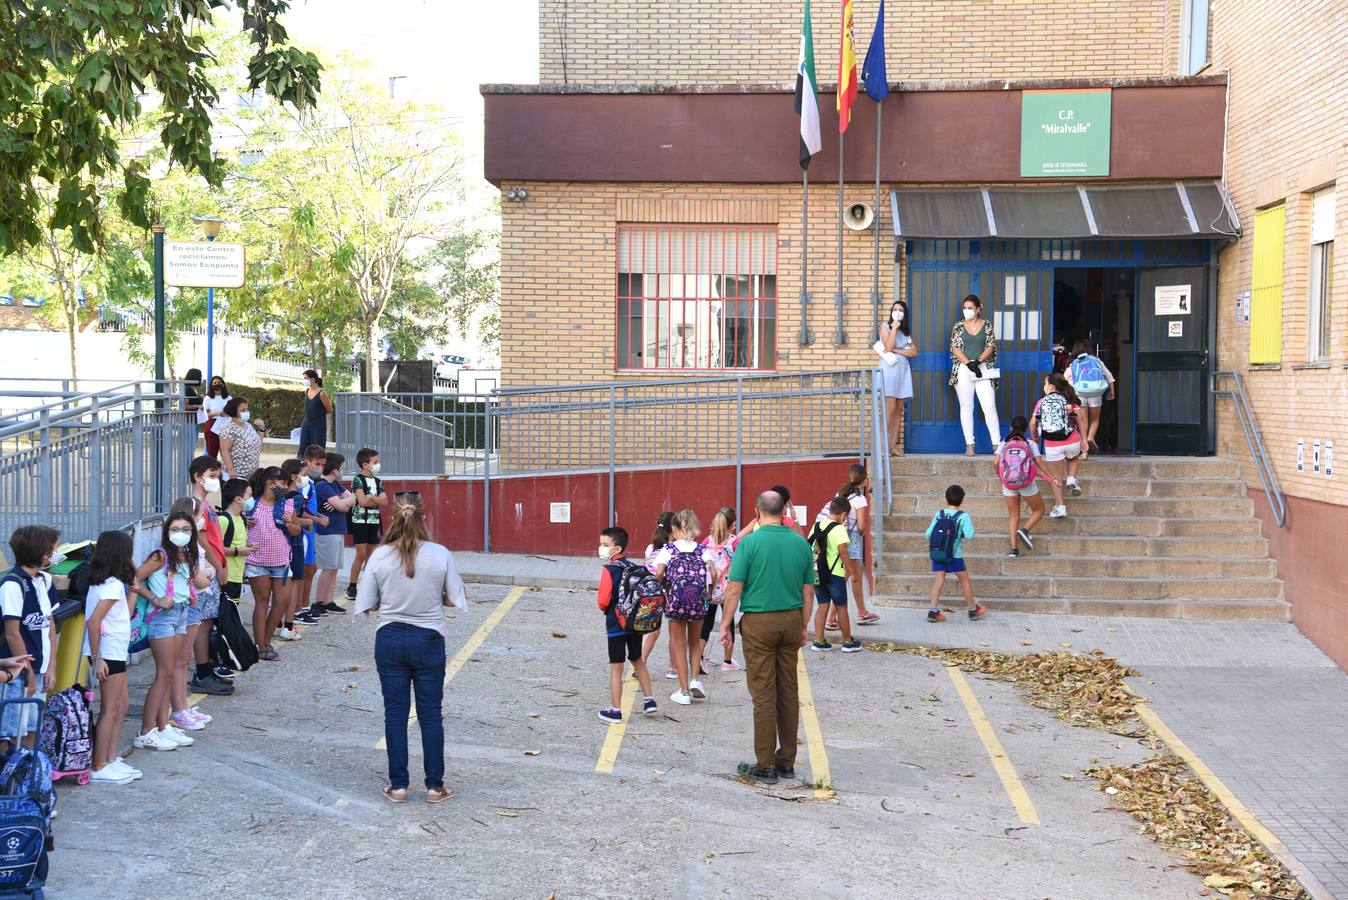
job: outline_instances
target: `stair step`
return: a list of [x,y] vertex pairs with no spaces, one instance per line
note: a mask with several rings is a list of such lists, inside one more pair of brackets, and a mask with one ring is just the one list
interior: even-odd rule
[[[1167,518],[1126,515],[1104,515],[1086,516],[1071,515],[1058,519],[1044,519],[1035,534],[1079,536],[1101,538],[1113,536],[1156,537],[1189,537],[1254,538],[1260,536],[1260,522],[1252,516],[1189,518]],[[885,546],[914,534],[920,535],[925,532],[937,507],[933,504],[925,512],[896,514],[884,517]],[[976,533],[985,535],[1005,533],[1007,517],[1004,504],[1001,509],[973,514]],[[1076,507],[1069,505],[1069,512]]]
[[[1075,599],[1046,600],[1031,598],[987,598],[980,595],[979,601],[994,611],[1068,614],[1105,617],[1109,616],[1291,622],[1291,605],[1283,600],[1215,601],[1196,600],[1188,601],[1132,599],[1128,600],[1097,600]],[[902,596],[887,594],[878,594],[868,599],[874,607],[923,609],[929,607],[929,594]],[[942,606],[954,610],[953,616],[962,616],[962,598],[958,606],[947,601]]]
[[[1083,473],[1098,479],[1115,477],[1169,479],[1240,479],[1240,470],[1234,460],[1223,458],[1093,456],[1082,464]],[[981,476],[991,471],[992,457],[986,454],[970,458],[952,455],[914,455],[892,459],[891,470],[894,477],[910,475]]]
[[[1276,561],[1267,558],[1229,559],[1186,557],[1047,555],[1037,540],[1034,551],[1021,550],[1025,555],[1019,558],[1006,557],[1005,552],[966,554],[971,570],[978,575],[1022,577],[1050,577],[1061,576],[1160,579],[1220,578],[1225,579],[1275,579]],[[924,546],[920,552],[885,552],[885,576],[930,575],[930,559]]]
[[[1243,482],[1232,478],[1201,479],[1152,480],[1144,477],[1130,478],[1101,478],[1094,471],[1084,470],[1079,478],[1087,494],[1096,497],[1125,498],[1147,497],[1159,499],[1170,498],[1204,497],[1226,499],[1247,497]],[[937,475],[901,475],[896,472],[892,479],[894,495],[917,495],[928,499],[941,497],[952,481],[950,477]],[[970,496],[1001,496],[999,483],[989,465],[980,476],[964,478],[958,482]],[[1051,485],[1040,481],[1040,492],[1046,499],[1051,497]]]
[[[1246,497],[1207,499],[1195,498],[1171,499],[1095,497],[1089,494],[1075,497],[1066,496],[1067,507],[1071,515],[1080,517],[1111,516],[1183,518],[1197,518],[1253,516],[1253,503]],[[895,494],[889,508],[891,515],[928,511],[929,516],[942,506],[940,495]],[[972,515],[1006,512],[1005,498],[999,495],[969,495],[961,508]]]
[[[982,574],[975,565],[971,572],[977,594],[995,597],[1056,600],[1283,600],[1282,582],[1272,578],[1205,578],[1173,579],[1071,576],[1019,574],[1013,576]],[[919,597],[930,594],[931,574],[882,575],[875,580],[877,593]],[[944,586],[944,593],[955,596],[961,593],[957,578],[949,577]]]

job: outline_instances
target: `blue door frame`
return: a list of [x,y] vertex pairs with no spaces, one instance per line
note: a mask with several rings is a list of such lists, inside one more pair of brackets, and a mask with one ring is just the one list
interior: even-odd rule
[[[998,365],[1001,375],[997,401],[1003,436],[1012,416],[1029,414],[1040,395],[1040,376],[1052,368],[1054,270],[1064,268],[1140,268],[1208,264],[1211,252],[1208,240],[907,240],[904,246],[905,292],[918,355],[912,360],[914,391],[905,419],[905,447],[915,453],[952,453],[964,450],[957,398],[948,381],[951,368],[949,337],[965,295],[978,294],[998,334]],[[991,452],[992,442],[980,410],[975,409],[975,446],[979,452]],[[1140,312],[1143,305],[1140,297],[1133,307]]]

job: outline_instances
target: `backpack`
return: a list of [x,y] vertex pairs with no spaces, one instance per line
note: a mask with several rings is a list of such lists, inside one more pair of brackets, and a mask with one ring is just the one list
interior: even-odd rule
[[235,524],[233,516],[219,509],[218,514],[226,522],[226,526],[222,531],[222,540],[226,550],[232,545],[232,541],[235,531]]
[[214,664],[227,667],[236,671],[246,671],[259,660],[258,649],[252,638],[244,627],[235,601],[222,597],[210,640],[211,659]]
[[90,696],[81,686],[75,686],[49,696],[40,721],[38,747],[47,757],[59,778],[66,774],[88,772],[92,761],[92,741],[89,702]]
[[707,569],[699,548],[685,552],[670,543],[672,554],[664,574],[667,598],[665,614],[671,619],[689,621],[705,617],[707,609]]
[[937,517],[933,525],[931,535],[929,539],[929,558],[935,562],[949,562],[955,559],[954,550],[960,534],[960,517],[965,514],[961,512],[949,515],[943,510]]
[[1031,486],[1035,482],[1037,475],[1033,451],[1028,441],[1022,437],[1009,439],[1003,444],[998,461],[998,477],[1002,486],[1011,490],[1018,490]]
[[[50,761],[42,752],[18,746],[8,756],[0,773],[0,894],[27,891],[39,896],[47,874],[48,862],[47,853],[51,846],[51,818],[55,804]],[[41,707],[41,701],[34,698],[0,701],[0,709],[9,704],[31,703]]]
[[[135,610],[131,617],[130,630],[129,654],[142,653],[149,648],[149,623],[160,610],[144,597],[137,595]],[[166,574],[166,598],[171,601],[174,597],[173,573],[170,569]],[[189,576],[188,581],[190,599],[195,600],[197,595],[194,581]],[[153,552],[164,555],[167,567],[167,554],[161,547]]]
[[1090,354],[1083,354],[1071,362],[1070,366],[1071,378],[1074,389],[1079,396],[1095,396],[1103,394],[1108,390],[1109,385],[1103,364],[1098,358]]
[[714,546],[709,543],[710,537],[707,543],[702,546],[713,554],[712,566],[718,577],[710,602],[714,604],[722,604],[728,581],[728,575],[734,552],[733,538],[728,539],[726,544]]
[[1054,436],[1066,437],[1072,431],[1068,416],[1068,400],[1059,393],[1046,394],[1040,401],[1035,413],[1039,420],[1039,428],[1045,437]]
[[826,584],[831,573],[827,560],[828,535],[833,529],[842,523],[830,520],[826,528],[820,529],[821,521],[816,521],[808,540],[814,551],[815,566],[820,585]]
[[666,603],[666,588],[646,567],[633,565],[625,568],[619,584],[617,605],[615,614],[624,630],[632,633],[643,634],[660,630]]

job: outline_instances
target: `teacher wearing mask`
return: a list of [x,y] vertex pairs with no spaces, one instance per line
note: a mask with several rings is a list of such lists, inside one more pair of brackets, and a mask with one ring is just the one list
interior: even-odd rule
[[918,351],[910,335],[907,304],[900,299],[892,303],[889,321],[880,326],[880,342],[883,349],[880,366],[883,384],[887,422],[887,432],[889,452],[900,457],[904,452],[899,442],[906,400],[912,398],[913,392],[910,359],[916,356]]
[[331,395],[323,389],[323,381],[315,370],[311,369],[303,373],[306,382],[304,406],[304,418],[300,428],[298,456],[303,459],[308,446],[326,447],[327,415],[332,412]]
[[961,305],[962,319],[952,327],[950,349],[953,364],[948,383],[955,388],[959,403],[961,424],[966,444],[966,456],[974,456],[974,400],[976,396],[981,407],[994,449],[1001,443],[1000,425],[996,404],[997,378],[992,376],[996,371],[996,340],[992,323],[983,317],[983,303],[977,295],[971,294],[964,298]]

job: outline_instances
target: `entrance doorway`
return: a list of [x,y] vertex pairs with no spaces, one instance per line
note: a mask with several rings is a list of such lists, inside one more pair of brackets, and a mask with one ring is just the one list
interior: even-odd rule
[[1091,351],[1104,362],[1116,379],[1115,400],[1104,400],[1096,438],[1099,453],[1131,453],[1134,449],[1134,420],[1133,387],[1135,380],[1134,332],[1136,319],[1136,270],[1129,268],[1055,268],[1054,274],[1052,335],[1056,370],[1065,368],[1078,342],[1085,342]]

